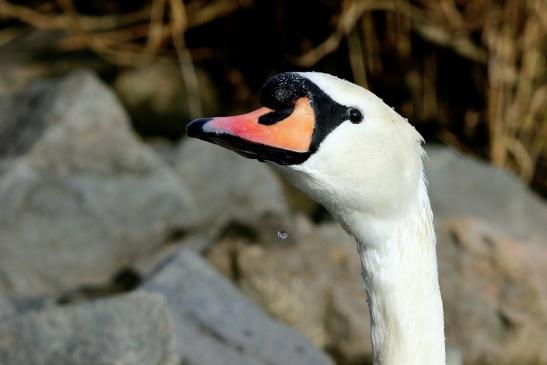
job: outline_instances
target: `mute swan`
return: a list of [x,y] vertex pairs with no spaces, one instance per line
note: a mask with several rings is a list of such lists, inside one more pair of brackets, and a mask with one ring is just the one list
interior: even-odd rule
[[438,281],[434,228],[422,163],[424,152],[421,146],[422,138],[410,124],[375,95],[367,90],[328,74],[312,73],[282,73],[268,80],[261,90],[260,99],[263,107],[250,113],[238,116],[197,119],[188,125],[187,134],[228,148],[246,157],[268,162],[281,171],[291,182],[329,210],[335,218],[356,240],[370,313],[374,365],[437,365],[445,363],[445,352],[442,304]]

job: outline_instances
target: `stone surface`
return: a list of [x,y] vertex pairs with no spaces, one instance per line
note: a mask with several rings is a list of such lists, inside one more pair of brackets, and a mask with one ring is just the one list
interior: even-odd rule
[[448,342],[463,350],[464,364],[547,364],[547,348],[545,344],[545,335],[547,331],[547,265],[547,246],[517,241],[497,229],[473,219],[456,219],[440,223],[438,227],[438,250],[440,269],[440,280],[445,310],[445,323]]
[[180,365],[169,314],[162,296],[146,293],[138,293],[75,306],[61,307],[44,311],[32,311],[23,315],[0,321],[0,363],[6,365],[88,365]]
[[472,216],[506,229],[509,233],[537,239],[547,243],[547,205],[541,198],[530,191],[523,182],[509,172],[489,165],[475,158],[462,155],[452,149],[444,147],[427,147],[428,158],[425,162],[426,170],[429,182],[429,192],[434,213],[437,220],[453,217]]
[[151,279],[144,284],[141,290],[163,294],[173,314],[173,318],[179,343],[178,347],[185,364],[232,365],[264,365],[307,364],[311,365],[332,364],[327,356],[305,339],[303,335],[288,327],[269,318],[253,304],[247,300],[224,278],[211,267],[198,255],[188,250],[180,250],[162,265]]
[[129,129],[127,116],[112,93],[91,73],[79,72],[58,80],[38,82],[21,93],[1,100],[0,108],[0,292],[28,295],[56,294],[79,285],[99,285],[109,280],[111,276],[136,258],[160,244],[171,230],[188,223],[187,219],[191,204],[190,194],[177,177],[151,150],[141,143]]
[[463,359],[463,353],[458,349],[447,345],[446,350],[446,365],[462,365],[464,364]]
[[47,308],[51,308],[55,306],[54,300],[38,297],[14,297],[10,298],[4,297],[0,297],[0,320],[11,318],[22,314],[31,311],[43,310]]
[[271,315],[300,330],[317,345],[330,351],[344,363],[361,363],[371,360],[371,343],[369,330],[370,322],[360,272],[360,264],[353,239],[342,230],[337,223],[328,223],[313,227],[304,217],[298,217],[297,222],[297,230],[288,233],[295,236],[296,244],[285,246],[267,246],[239,239],[227,238],[212,248],[208,257],[218,268],[235,281],[242,291],[249,296]]
[[3,319],[7,318],[13,315],[16,311],[14,306],[12,302],[6,298],[0,297],[0,320]]
[[189,139],[182,142],[176,153],[175,162],[175,169],[186,185],[193,193],[196,209],[191,212],[196,215],[192,220],[200,222],[209,229],[234,222],[251,231],[250,234],[260,235],[261,242],[277,241],[277,231],[282,229],[286,230],[290,228],[291,220],[281,184],[277,176],[267,166],[245,158],[212,144],[193,139]]

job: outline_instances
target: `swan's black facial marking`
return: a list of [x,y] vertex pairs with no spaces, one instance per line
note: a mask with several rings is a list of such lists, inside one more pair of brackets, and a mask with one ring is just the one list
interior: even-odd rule
[[276,110],[285,108],[294,104],[299,97],[309,96],[309,90],[305,82],[307,79],[296,73],[282,73],[272,77],[265,83],[260,91],[260,101],[262,105],[271,109]]
[[308,98],[315,114],[315,127],[310,147],[308,153],[300,153],[302,161],[296,163],[301,163],[308,159],[313,153],[317,151],[321,143],[326,137],[330,133],[344,121],[349,119],[348,111],[354,109],[336,102],[320,88],[310,80],[303,76],[297,73],[283,73],[272,77],[264,85],[260,93],[260,100],[262,105],[275,110],[285,110],[293,105],[299,98],[304,97]]
[[258,119],[258,123],[260,124],[267,125],[272,125],[287,118],[287,117],[291,115],[294,110],[294,105],[291,105],[284,108],[277,110],[275,110],[269,113],[262,116]]

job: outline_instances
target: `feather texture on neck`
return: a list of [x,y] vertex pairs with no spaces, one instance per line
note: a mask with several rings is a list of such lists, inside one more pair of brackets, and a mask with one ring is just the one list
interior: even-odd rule
[[409,205],[406,211],[388,221],[375,220],[370,217],[353,217],[346,227],[357,241],[357,246],[362,265],[362,274],[365,286],[371,319],[371,334],[376,365],[421,364],[440,365],[445,363],[445,357],[442,302],[439,289],[435,247],[435,237],[430,206],[424,177],[422,177],[416,203]]

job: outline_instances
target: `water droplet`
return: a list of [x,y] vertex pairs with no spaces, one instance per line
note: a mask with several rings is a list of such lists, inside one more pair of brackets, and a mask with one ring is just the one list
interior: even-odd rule
[[288,238],[288,233],[284,230],[280,230],[277,232],[277,236],[278,238],[283,240]]
[[389,107],[393,110],[395,110],[395,107],[393,106]]

